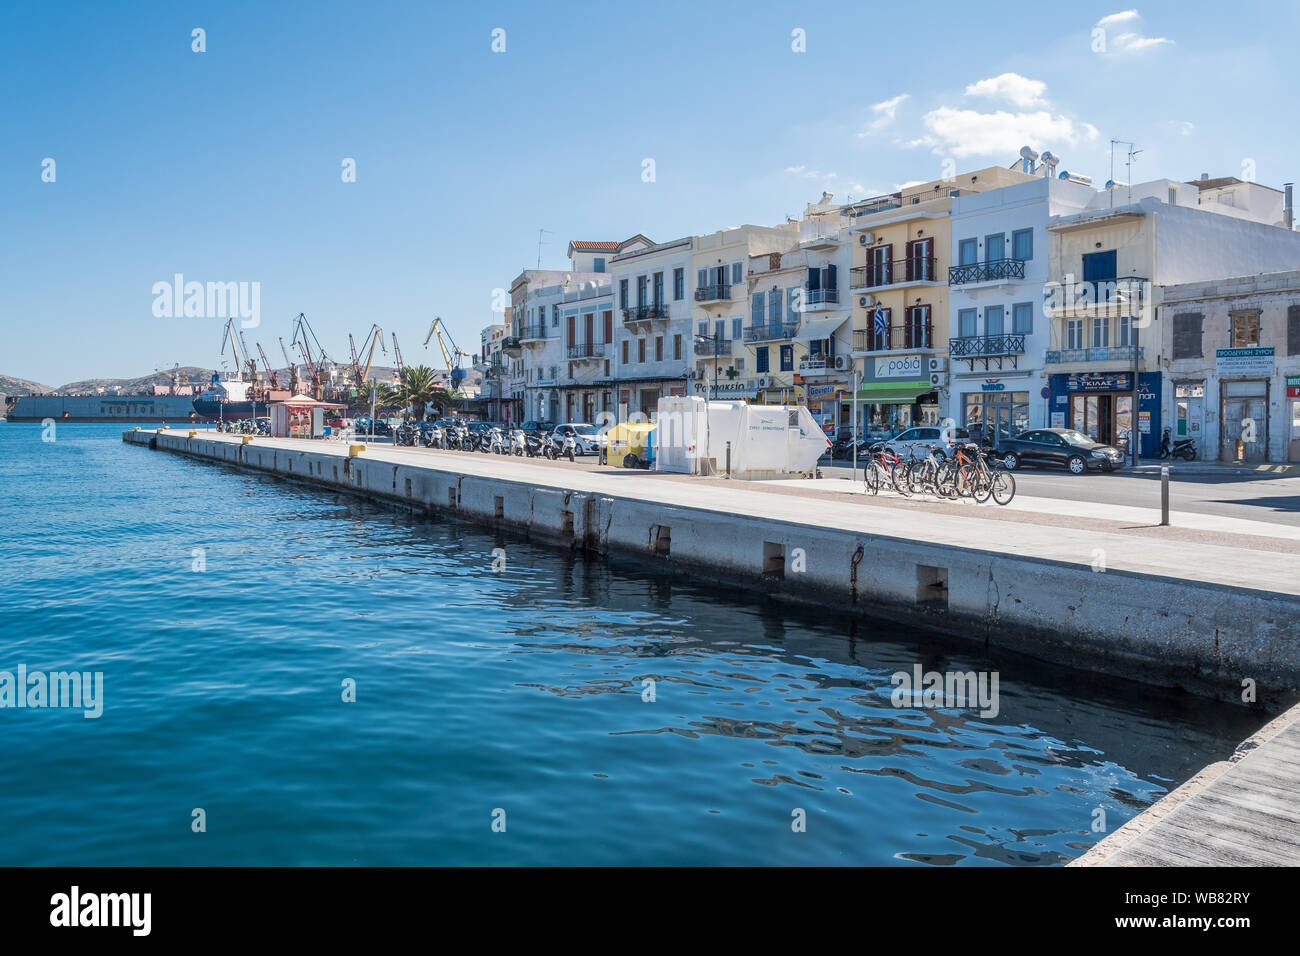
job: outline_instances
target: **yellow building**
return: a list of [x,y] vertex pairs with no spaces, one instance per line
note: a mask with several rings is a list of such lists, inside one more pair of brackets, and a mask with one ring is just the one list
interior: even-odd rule
[[948,282],[952,256],[950,217],[952,196],[969,192],[982,192],[1023,182],[1035,177],[1015,169],[992,167],[914,186],[845,207],[855,250],[849,285],[853,311],[853,357],[862,379],[858,397],[862,427],[868,437],[890,437],[914,425],[939,424],[941,409],[946,406],[949,317]]

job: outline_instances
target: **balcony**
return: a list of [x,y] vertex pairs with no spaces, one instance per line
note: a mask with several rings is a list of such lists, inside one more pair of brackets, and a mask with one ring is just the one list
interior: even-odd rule
[[799,323],[778,322],[765,325],[752,326],[744,330],[744,339],[745,343],[791,339],[798,333]]
[[968,336],[951,339],[949,343],[949,355],[954,360],[963,360],[969,362],[969,368],[973,371],[977,362],[983,362],[984,369],[988,370],[994,361],[1000,370],[1008,360],[1011,368],[1017,368],[1019,357],[1025,353],[1025,333],[1012,333],[981,336]]
[[729,284],[716,284],[702,287],[696,289],[694,295],[695,301],[699,303],[709,303],[730,301],[731,296]]
[[656,320],[666,321],[669,317],[668,305],[661,303],[654,303],[652,304],[643,304],[623,309],[623,321],[627,323],[648,322]]
[[697,339],[694,343],[694,355],[709,358],[715,357],[730,356],[732,352],[732,339]]
[[606,343],[582,343],[568,346],[567,357],[572,360],[593,359],[603,359],[606,354]]
[[820,375],[843,371],[851,367],[849,357],[842,355],[838,356],[819,354],[809,356],[800,360],[799,371],[801,375]]
[[1097,280],[1078,281],[1070,274],[1062,280],[1047,283],[1044,311],[1048,317],[1086,317],[1103,315],[1134,316],[1141,314],[1151,307],[1150,279],[1142,277],[1131,277]]
[[544,323],[524,327],[521,331],[519,338],[521,342],[544,340],[548,337],[548,331],[547,327]]
[[501,347],[504,352],[511,352],[517,355],[521,350],[521,339],[517,336],[509,336],[502,339]]
[[851,271],[851,288],[855,290],[863,290],[920,283],[934,283],[939,282],[936,257],[915,257],[853,267]]
[[[1117,346],[1115,347],[1098,347],[1079,349],[1050,350],[1045,353],[1045,364],[1051,365],[1102,362],[1132,362],[1134,358],[1132,346]],[[1144,359],[1144,347],[1137,347],[1137,357],[1140,360]]]
[[1025,261],[1018,259],[1003,259],[999,260],[953,266],[949,268],[949,285],[968,285],[980,283],[993,283],[1025,278]]
[[809,289],[805,284],[802,296],[802,312],[809,312],[821,311],[838,308],[840,300],[839,289],[833,288]]
[[895,351],[913,351],[934,349],[932,323],[911,323],[890,326],[883,333],[878,333],[873,329],[855,329],[853,347],[854,353],[865,353]]

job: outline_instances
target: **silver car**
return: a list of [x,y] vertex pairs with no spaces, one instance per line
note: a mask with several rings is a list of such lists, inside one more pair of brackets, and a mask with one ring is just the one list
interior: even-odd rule
[[885,442],[885,447],[902,458],[923,457],[927,450],[934,447],[936,459],[942,460],[951,455],[954,445],[962,444],[972,440],[967,429],[959,427],[920,426],[907,429],[894,438]]
[[592,424],[571,422],[558,424],[552,433],[564,436],[570,434],[574,437],[578,455],[584,455],[589,454],[598,455],[603,447],[605,439]]

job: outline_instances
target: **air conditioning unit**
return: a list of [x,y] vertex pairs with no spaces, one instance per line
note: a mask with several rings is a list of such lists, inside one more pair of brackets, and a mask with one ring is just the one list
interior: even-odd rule
[[939,372],[943,372],[947,370],[947,357],[933,357],[929,358],[929,371],[932,373]]
[[870,308],[876,303],[873,295],[861,295],[859,298],[859,305],[863,308]]
[[874,234],[870,232],[865,232],[859,235],[859,244],[865,246],[872,244],[875,240]]
[[938,387],[943,385],[945,375],[937,372],[932,372],[930,375],[930,382],[931,386]]
[[851,361],[850,356],[842,355],[836,355],[834,358],[834,366],[836,370],[845,370],[849,368]]

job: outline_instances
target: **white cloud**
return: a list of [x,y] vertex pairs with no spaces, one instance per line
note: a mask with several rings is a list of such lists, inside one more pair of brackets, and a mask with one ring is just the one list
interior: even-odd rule
[[1175,41],[1164,37],[1147,37],[1136,31],[1136,24],[1141,19],[1137,9],[1131,9],[1103,17],[1096,23],[1096,27],[1107,29],[1123,25],[1129,29],[1115,36],[1111,44],[1111,49],[1118,53],[1136,53],[1163,45],[1172,45]]
[[1131,9],[1103,17],[1098,21],[1096,25],[1104,28],[1139,19],[1140,15],[1136,9]]
[[910,98],[910,94],[904,93],[889,99],[872,105],[871,110],[876,116],[867,129],[857,135],[861,138],[866,136],[872,130],[881,129],[891,124],[895,120],[898,108],[903,102]]
[[1170,121],[1177,131],[1183,136],[1190,136],[1195,129],[1195,124],[1189,121]]
[[1030,79],[1012,72],[1007,72],[995,77],[986,78],[966,87],[965,96],[980,96],[1005,100],[1015,106],[1023,108],[1044,104],[1045,82]]
[[927,134],[910,142],[908,146],[929,146],[937,153],[961,157],[975,155],[1014,156],[1021,145],[1071,146],[1097,140],[1099,133],[1094,126],[1043,110],[1013,113],[1001,110],[985,114],[975,110],[940,107],[922,117]]
[[926,181],[918,180],[912,180],[900,184],[896,184],[893,191],[901,191],[916,186],[921,185]]
[[806,168],[807,167],[800,165],[798,166],[792,166],[786,168],[785,172],[793,174],[803,173]]

